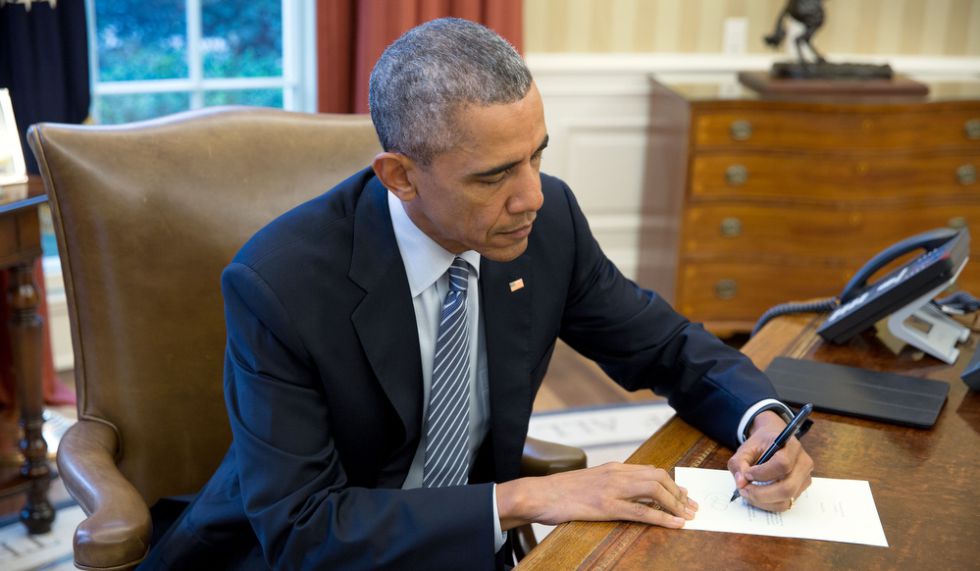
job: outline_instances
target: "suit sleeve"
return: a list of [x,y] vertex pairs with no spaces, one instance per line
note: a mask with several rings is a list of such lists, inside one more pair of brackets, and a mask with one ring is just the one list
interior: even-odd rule
[[225,370],[225,392],[244,509],[271,568],[284,569],[493,568],[492,485],[487,484],[434,489],[368,489],[348,486],[343,465],[330,436],[330,420],[320,377],[280,301],[262,278],[247,266],[234,262],[222,275],[228,336]]
[[699,325],[689,322],[654,292],[641,288],[623,276],[601,251],[571,191],[563,185],[573,234],[574,264],[560,335],[570,345],[584,355],[596,361],[611,377],[630,391],[646,387],[665,397],[683,419],[732,449],[737,448],[736,431],[742,415],[752,404],[767,398],[775,398],[775,391],[766,377],[740,352],[726,345]]

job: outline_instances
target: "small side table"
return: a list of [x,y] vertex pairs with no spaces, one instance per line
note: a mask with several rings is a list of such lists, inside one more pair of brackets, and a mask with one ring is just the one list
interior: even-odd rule
[[40,177],[32,176],[27,184],[2,187],[3,194],[0,198],[0,269],[10,269],[7,298],[11,313],[8,325],[12,344],[13,369],[23,437],[18,444],[25,463],[14,473],[0,473],[0,497],[26,492],[27,498],[25,506],[20,513],[20,519],[32,534],[50,531],[55,514],[47,496],[52,474],[47,457],[47,445],[42,435],[43,420],[42,359],[42,320],[38,313],[39,291],[34,280],[35,261],[42,255],[38,208],[48,200]]

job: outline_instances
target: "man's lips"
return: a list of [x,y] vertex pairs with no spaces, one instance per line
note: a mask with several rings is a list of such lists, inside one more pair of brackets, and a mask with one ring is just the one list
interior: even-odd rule
[[522,238],[527,237],[530,233],[534,223],[529,223],[512,230],[502,232],[500,233],[509,237],[518,238]]

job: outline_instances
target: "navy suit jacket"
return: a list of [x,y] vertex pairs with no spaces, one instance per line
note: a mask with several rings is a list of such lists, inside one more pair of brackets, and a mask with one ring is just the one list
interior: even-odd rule
[[[491,412],[490,429],[466,487],[400,490],[422,435],[422,379],[416,323],[408,282],[392,229],[385,189],[367,168],[325,194],[279,217],[247,243],[222,275],[228,335],[224,383],[234,441],[218,471],[151,554],[145,567],[195,568],[207,566],[298,569],[493,569],[501,561],[494,555],[491,483],[517,478],[532,405],[558,337],[595,362],[627,390],[649,388],[667,397],[680,416],[727,446],[735,446],[737,424],[749,405],[775,394],[769,382],[746,358],[674,311],[662,298],[624,278],[600,250],[572,193],[562,181],[542,174],[543,201],[525,253],[507,264],[483,259],[480,274],[481,307],[485,326]],[[512,293],[509,283],[522,278],[525,287]]]

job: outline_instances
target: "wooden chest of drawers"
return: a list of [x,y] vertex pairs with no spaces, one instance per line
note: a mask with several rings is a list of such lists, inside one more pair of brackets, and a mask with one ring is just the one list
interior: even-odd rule
[[[728,99],[711,94],[711,85],[694,89],[656,84],[652,108],[656,132],[658,119],[683,149],[680,182],[678,258],[674,304],[680,312],[716,331],[748,330],[764,311],[774,304],[836,295],[861,265],[879,250],[903,238],[939,226],[970,226],[972,259],[958,281],[962,288],[980,296],[980,181],[980,85],[934,85],[930,97],[851,100],[762,100],[748,93]],[[656,181],[657,173],[651,165],[649,178]]]

